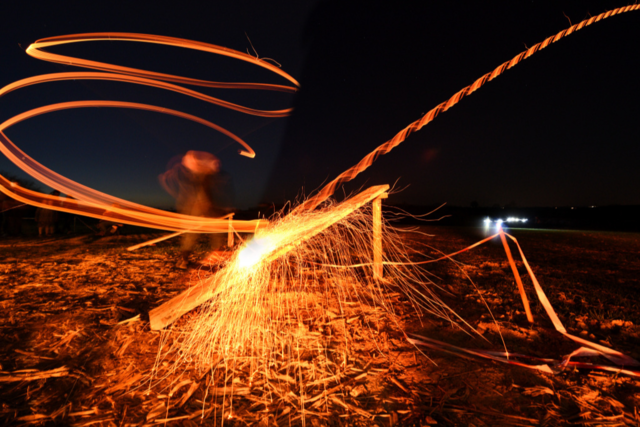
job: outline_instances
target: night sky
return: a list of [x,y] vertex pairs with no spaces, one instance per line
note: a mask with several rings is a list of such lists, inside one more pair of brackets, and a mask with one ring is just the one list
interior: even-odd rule
[[[18,124],[7,131],[9,137],[35,159],[67,177],[122,198],[163,208],[173,205],[156,180],[172,158],[192,149],[216,153],[235,188],[235,206],[242,209],[264,202],[281,203],[309,193],[354,164],[381,143],[474,80],[534,44],[583,19],[628,3],[617,1],[500,1],[392,2],[351,1],[105,2],[21,2],[0,4],[0,86],[37,74],[79,70],[72,67],[38,61],[23,52],[35,40],[58,35],[104,31],[145,33],[192,39],[252,53],[247,34],[259,55],[277,60],[303,87],[294,95],[193,88],[227,100],[265,109],[296,108],[291,118],[274,119],[251,117],[165,91],[111,82],[78,81],[49,83],[16,91],[0,99],[0,120],[49,103],[88,99],[106,99],[148,103],[176,109],[216,122],[243,137],[257,152],[255,160],[239,156],[237,144],[201,125],[157,113],[99,108],[56,112]],[[640,10],[598,22],[544,49],[471,95],[378,161],[338,195],[374,184],[392,183],[399,192],[391,196],[389,203],[470,205],[473,200],[484,206],[513,203],[519,206],[579,206],[640,203],[640,137],[639,104]],[[248,64],[185,49],[126,42],[90,42],[52,48],[52,52],[149,70],[218,81],[249,81],[286,84],[285,80]],[[0,158],[0,171],[22,175],[5,157]]]

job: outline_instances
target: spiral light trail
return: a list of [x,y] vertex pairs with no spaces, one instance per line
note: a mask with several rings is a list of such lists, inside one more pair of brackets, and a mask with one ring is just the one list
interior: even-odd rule
[[[225,101],[179,85],[184,84],[206,87],[245,90],[262,90],[294,93],[299,85],[296,80],[276,66],[247,54],[215,45],[177,38],[133,33],[88,33],[53,37],[39,40],[28,47],[27,54],[45,61],[99,70],[104,72],[73,72],[46,74],[19,80],[0,89],[0,97],[16,90],[37,84],[69,80],[99,80],[114,81],[148,86],[175,92],[219,106],[246,114],[263,117],[285,117],[291,113],[291,109],[273,110],[259,110]],[[93,100],[59,103],[40,107],[17,115],[0,124],[0,151],[15,164],[37,180],[75,198],[71,200],[43,194],[24,189],[0,176],[0,191],[17,200],[36,206],[110,220],[116,219],[129,224],[173,231],[227,232],[230,226],[237,231],[251,232],[265,225],[266,221],[231,221],[225,218],[201,218],[167,212],[124,200],[98,191],[62,176],[41,164],[22,151],[3,132],[13,125],[45,113],[74,108],[103,107],[139,109],[177,116],[203,125],[222,133],[242,146],[241,155],[251,158],[255,157],[255,151],[238,136],[216,124],[196,116],[154,105],[116,101]],[[259,66],[288,80],[292,86],[258,83],[209,81],[171,75],[55,54],[41,49],[65,44],[100,40],[142,42],[180,47],[229,57]]]

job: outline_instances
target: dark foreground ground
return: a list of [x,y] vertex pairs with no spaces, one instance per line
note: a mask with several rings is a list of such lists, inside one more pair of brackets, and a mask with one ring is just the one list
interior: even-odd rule
[[[186,272],[173,268],[177,242],[167,242],[129,253],[125,247],[150,239],[155,235],[131,234],[105,237],[81,236],[43,240],[13,239],[0,241],[0,425],[207,425],[220,424],[220,413],[211,412],[215,402],[203,408],[209,376],[186,375],[170,390],[149,389],[145,381],[155,361],[160,334],[148,330],[148,311],[185,289],[191,279],[206,272],[195,267]],[[477,358],[468,359],[438,351],[411,347],[397,329],[381,327],[372,343],[354,320],[339,317],[321,321],[321,331],[340,329],[355,336],[353,357],[343,363],[344,372],[318,386],[327,402],[320,410],[307,412],[306,425],[416,425],[521,425],[640,425],[640,380],[628,375],[572,368],[554,375]],[[640,360],[640,233],[531,230],[510,230],[519,241],[533,269],[562,321],[571,333],[605,344]],[[514,280],[500,244],[496,240],[457,257],[463,267],[444,262],[428,265],[436,283],[448,291],[441,298],[486,338],[470,337],[441,320],[417,317],[402,295],[391,295],[406,330],[466,348],[503,349],[497,330],[499,326],[509,351],[557,359],[579,347],[555,332],[534,295],[530,280],[524,280],[536,321],[531,327],[526,320]],[[282,390],[274,390],[271,402],[258,399],[257,383],[234,396],[236,416],[224,425],[300,425],[303,420],[288,408],[296,406]],[[434,236],[406,237],[447,253],[461,249],[483,238],[481,228],[429,227],[421,229]],[[499,325],[491,322],[481,298],[488,303]],[[583,360],[609,364],[605,359]]]

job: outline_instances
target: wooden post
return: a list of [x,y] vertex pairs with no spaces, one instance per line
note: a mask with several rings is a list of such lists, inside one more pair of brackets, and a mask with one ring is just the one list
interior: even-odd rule
[[381,200],[388,197],[388,193],[383,193],[372,201],[373,227],[373,277],[377,280],[382,279],[383,275],[383,270],[382,257],[383,253],[382,246],[382,223]]
[[508,260],[517,283],[518,287],[523,303],[527,317],[528,321],[533,324],[533,319],[527,296],[526,295],[522,281],[515,264],[503,230],[500,226],[499,234],[505,250]]
[[231,213],[229,217],[229,221],[228,238],[227,246],[230,248],[233,247],[234,243],[234,236],[233,223],[233,219],[234,213]]

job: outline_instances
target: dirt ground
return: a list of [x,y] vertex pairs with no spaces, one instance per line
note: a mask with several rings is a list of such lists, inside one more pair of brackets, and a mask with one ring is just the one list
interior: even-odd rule
[[[207,401],[208,387],[215,387],[215,379],[192,373],[176,379],[170,389],[149,389],[147,380],[156,359],[160,334],[149,330],[148,311],[184,290],[190,282],[211,271],[193,263],[188,271],[174,269],[178,242],[165,242],[130,253],[125,248],[157,236],[133,233],[99,238],[90,235],[45,239],[4,239],[0,243],[0,422],[4,425],[217,425],[274,425],[444,426],[545,425],[640,425],[640,378],[615,372],[570,368],[554,375],[476,357],[465,357],[409,344],[400,330],[382,322],[378,331],[362,332],[359,317],[345,312],[317,321],[316,329],[353,336],[353,347],[334,377],[308,383],[309,405],[302,409],[289,397],[301,392],[281,373],[282,385],[267,402],[258,391],[259,384],[246,383],[240,374],[233,396],[233,417],[225,412],[225,399]],[[568,332],[614,348],[640,361],[640,234],[516,229],[509,232],[518,239],[538,279]],[[483,336],[466,335],[448,322],[416,314],[408,301],[399,293],[390,295],[405,331],[469,349],[504,350],[499,329],[510,352],[558,360],[580,346],[556,333],[538,301],[521,262],[517,263],[532,306],[535,324],[527,323],[514,279],[500,242],[493,241],[456,257],[464,265],[443,261],[426,267],[443,290],[442,299]],[[455,252],[485,237],[482,229],[446,227],[421,227],[429,236],[407,235],[407,243],[428,245],[435,250],[421,249],[427,255]],[[609,360],[583,357],[583,361],[611,365]],[[483,301],[488,304],[497,322],[493,323]],[[325,366],[310,357],[310,365]]]

